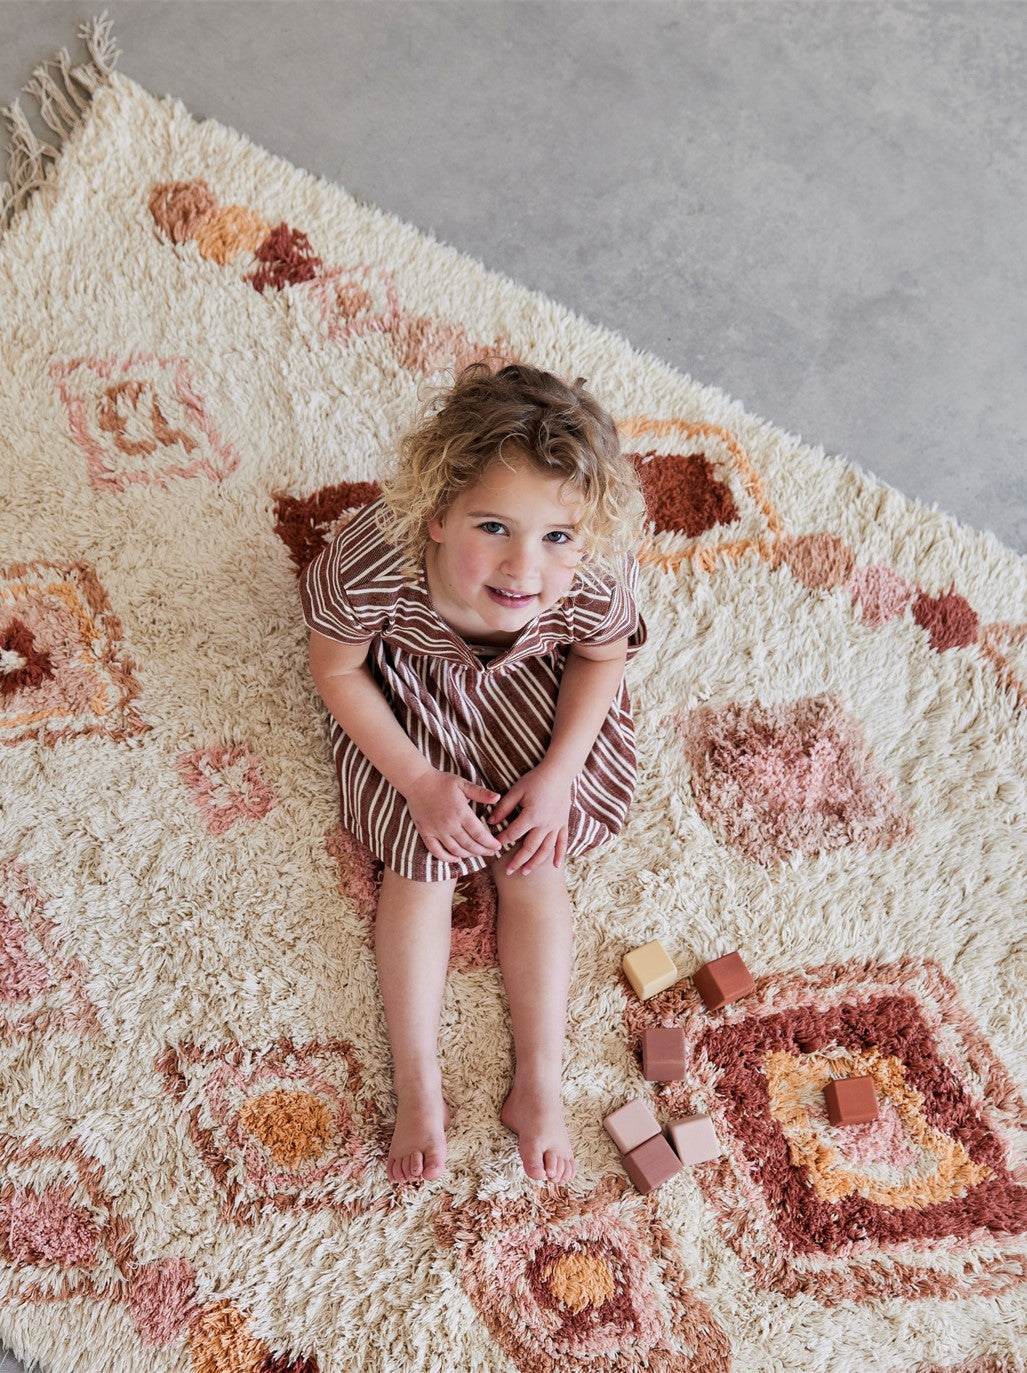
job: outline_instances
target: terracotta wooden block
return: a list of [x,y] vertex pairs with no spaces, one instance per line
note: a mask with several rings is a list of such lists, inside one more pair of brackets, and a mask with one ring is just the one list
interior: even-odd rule
[[661,1133],[643,1143],[622,1158],[622,1162],[625,1170],[637,1190],[644,1194],[659,1186],[682,1169],[681,1161]]
[[734,952],[705,964],[693,973],[693,981],[707,1009],[716,1010],[754,991],[755,985],[752,976],[738,953]]
[[640,1098],[635,1098],[605,1117],[604,1125],[620,1152],[626,1154],[648,1140],[661,1133],[661,1127],[645,1102]]
[[679,977],[676,967],[657,939],[653,940],[623,955],[623,970],[636,993],[643,1001],[673,985]]
[[863,1124],[876,1120],[879,1114],[875,1087],[872,1077],[864,1077],[832,1080],[824,1087],[824,1096],[829,1120],[832,1125]]
[[651,1027],[644,1030],[642,1047],[643,1063],[643,1075],[646,1080],[664,1082],[681,1080],[685,1074],[685,1036],[682,1026],[668,1027]]
[[682,1164],[692,1165],[702,1163],[719,1157],[722,1152],[710,1118],[703,1115],[692,1115],[671,1122],[668,1128],[673,1146]]

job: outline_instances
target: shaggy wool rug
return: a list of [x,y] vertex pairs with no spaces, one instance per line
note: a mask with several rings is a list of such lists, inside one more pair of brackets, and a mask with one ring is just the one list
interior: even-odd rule
[[[1027,1336],[1027,1042],[1023,872],[1027,813],[1027,570],[1012,552],[791,437],[593,324],[115,73],[109,28],[87,26],[90,61],[48,63],[32,83],[56,142],[43,147],[17,109],[0,255],[0,1340],[57,1373],[354,1373],[358,1370],[679,1372],[1023,1370]],[[614,414],[646,488],[653,525],[640,557],[650,645],[628,668],[640,743],[640,786],[620,841],[568,865],[577,934],[564,1082],[579,1175],[563,1189],[529,1183],[498,1115],[512,1067],[489,883],[470,879],[458,888],[442,1043],[452,1121],[448,1172],[436,1183],[395,1189],[385,1175],[394,1097],[372,951],[377,865],[339,826],[325,714],[308,675],[296,576],[327,536],[375,493],[392,441],[426,384],[476,356],[519,358],[588,382]],[[694,1112],[711,1118],[722,1152],[642,1196],[628,1181],[603,1116],[641,1096],[662,1124]],[[706,960],[739,949],[755,978],[755,991],[716,1013],[705,1010],[689,975]],[[676,985],[643,1003],[621,975],[622,954],[656,937],[682,973]],[[667,1085],[643,1080],[639,1046],[646,1026],[683,1026],[687,1073]],[[881,1106],[876,1122],[834,1127],[824,1112],[824,1084],[869,1075]]]

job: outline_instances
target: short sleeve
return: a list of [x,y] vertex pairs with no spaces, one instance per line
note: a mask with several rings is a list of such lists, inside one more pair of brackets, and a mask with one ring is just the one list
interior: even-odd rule
[[299,587],[304,619],[308,627],[327,637],[346,643],[366,642],[382,631],[388,619],[391,579],[383,574],[382,542],[374,516],[375,503],[361,511],[335,538],[318,553],[300,576]]
[[647,628],[637,606],[637,593],[639,569],[637,559],[632,555],[626,555],[622,576],[584,579],[573,597],[572,611],[574,642],[596,647],[628,636],[628,659],[632,658],[647,640]]

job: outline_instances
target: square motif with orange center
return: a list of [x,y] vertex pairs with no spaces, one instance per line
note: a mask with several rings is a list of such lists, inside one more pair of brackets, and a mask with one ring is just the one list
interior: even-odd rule
[[186,1044],[167,1050],[156,1063],[186,1118],[191,1139],[225,1197],[225,1216],[239,1223],[253,1223],[268,1204],[280,1211],[331,1207],[356,1212],[367,1208],[362,1185],[381,1130],[380,1115],[363,1090],[362,1069],[352,1045],[345,1041],[299,1044],[283,1040],[269,1050],[229,1044],[205,1050]]
[[148,729],[131,704],[141,691],[132,662],[122,653],[122,627],[97,576],[88,564],[40,561],[0,566],[0,743],[15,744],[33,738],[51,745],[65,738],[86,735],[122,740]]

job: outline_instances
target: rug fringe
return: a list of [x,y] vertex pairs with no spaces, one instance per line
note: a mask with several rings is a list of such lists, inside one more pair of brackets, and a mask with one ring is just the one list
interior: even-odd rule
[[78,32],[90,54],[90,61],[73,67],[68,51],[63,48],[49,61],[36,68],[23,90],[38,102],[42,121],[59,137],[56,146],[39,139],[29,124],[17,98],[1,111],[10,129],[10,139],[7,169],[8,180],[0,184],[0,239],[21,208],[44,181],[48,165],[59,158],[61,146],[81,121],[95,92],[109,82],[120,53],[112,33],[112,21],[106,12],[82,24]]

